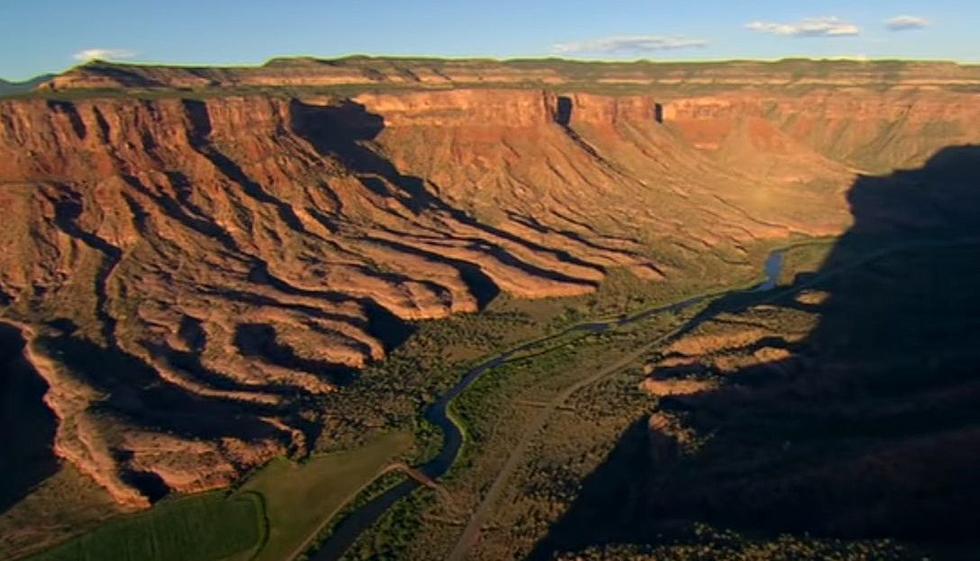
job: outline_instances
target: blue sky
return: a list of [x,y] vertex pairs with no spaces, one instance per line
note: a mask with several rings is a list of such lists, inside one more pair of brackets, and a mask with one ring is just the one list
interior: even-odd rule
[[695,60],[741,58],[775,59],[789,56],[941,59],[980,62],[980,3],[976,0],[919,0],[780,1],[532,0],[283,0],[279,2],[241,0],[0,0],[0,78],[23,79],[45,72],[61,71],[93,56],[123,61],[186,64],[258,64],[274,56],[301,55],[331,57],[357,53],[402,55],[514,57],[562,56],[575,58]]

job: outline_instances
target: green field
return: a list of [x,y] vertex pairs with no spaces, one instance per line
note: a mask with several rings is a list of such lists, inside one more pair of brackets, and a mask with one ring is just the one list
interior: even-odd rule
[[291,559],[306,549],[307,542],[318,532],[325,523],[377,475],[384,467],[411,448],[413,438],[408,433],[395,432],[385,434],[358,449],[317,456],[300,465],[285,459],[274,460],[243,486],[236,496],[246,496],[253,493],[262,495],[270,525],[266,541],[252,560],[257,561],[285,561]]
[[392,432],[381,435],[361,447],[348,451],[319,455],[300,464],[281,457],[272,461],[250,478],[234,493],[210,492],[161,502],[146,512],[118,517],[92,531],[45,552],[31,557],[28,561],[287,561],[300,554],[325,523],[390,463],[411,450],[413,443],[412,435],[402,432]]
[[230,498],[221,493],[207,493],[160,503],[148,512],[119,518],[89,533],[72,540],[54,549],[32,557],[30,561],[207,561],[225,559],[254,547],[262,540],[265,531],[261,515],[263,509],[257,495],[242,493]]

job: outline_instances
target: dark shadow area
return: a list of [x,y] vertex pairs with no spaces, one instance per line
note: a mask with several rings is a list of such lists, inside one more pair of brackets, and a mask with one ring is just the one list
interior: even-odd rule
[[48,321],[45,325],[58,330],[66,335],[70,335],[77,331],[78,327],[72,320],[65,318],[58,318]]
[[460,271],[460,276],[470,289],[476,299],[479,308],[483,309],[500,294],[500,290],[494,282],[476,266],[462,261],[455,261],[454,266]]
[[[818,324],[804,340],[789,347],[793,357],[724,376],[720,389],[662,399],[657,408],[706,438],[701,447],[685,453],[671,430],[649,430],[646,418],[637,421],[623,435],[616,448],[586,480],[577,499],[528,558],[549,560],[553,554],[611,543],[655,545],[679,536],[697,543],[690,531],[696,521],[737,530],[748,537],[771,538],[781,533],[850,539],[889,538],[918,547],[933,559],[972,559],[980,540],[980,300],[980,146],[962,146],[940,150],[922,168],[857,179],[848,195],[855,224],[837,243],[817,273],[796,279],[796,286],[826,291],[827,299],[804,309],[817,315]],[[793,289],[741,293],[722,298],[692,321],[692,327],[722,312],[738,313],[760,303],[799,310]]]
[[[207,218],[208,213],[191,202],[191,196],[192,188],[189,181],[185,175],[179,172],[167,172],[166,174],[177,195],[177,202],[169,197],[154,193],[135,176],[123,175],[122,179],[133,189],[154,202],[164,214],[182,225],[207,237],[217,240],[228,250],[238,252],[239,248],[231,236],[211,219]],[[138,216],[146,214],[133,197],[126,195],[127,202],[134,214]]]
[[[365,298],[358,299],[342,293],[330,291],[312,291],[294,287],[270,274],[266,263],[257,262],[249,274],[249,281],[257,283],[268,284],[285,293],[318,298],[340,303],[356,300],[364,311],[368,321],[365,327],[370,334],[384,345],[386,350],[390,351],[400,346],[417,328],[401,320],[389,311],[372,300]],[[312,315],[345,322],[351,322],[351,317],[338,315],[332,316],[319,310],[307,307],[303,311]],[[370,274],[386,278],[396,284],[406,280],[402,276],[371,271]],[[236,298],[248,301],[262,302],[251,295],[239,294]]]
[[209,160],[224,176],[241,187],[245,193],[257,201],[274,207],[282,221],[293,230],[304,234],[308,234],[301,221],[290,205],[270,194],[258,183],[250,178],[234,161],[219,150],[210,141],[212,126],[206,103],[196,100],[184,99],[182,103],[190,124],[188,139],[192,147],[200,154]]
[[95,411],[128,420],[138,426],[142,426],[188,438],[216,439],[227,435],[249,441],[264,437],[276,438],[280,436],[272,427],[257,418],[269,409],[259,406],[197,396],[161,381],[153,368],[138,358],[114,348],[105,348],[80,338],[68,335],[38,338],[38,344],[94,389],[106,395],[105,399],[93,406]]
[[100,135],[100,139],[104,142],[109,142],[110,140],[111,128],[102,111],[97,107],[92,106],[92,111],[96,120]]
[[107,310],[107,302],[108,296],[107,285],[110,274],[122,258],[122,251],[118,248],[96,235],[86,231],[77,225],[77,221],[83,210],[82,203],[74,199],[62,199],[55,202],[55,224],[66,234],[80,241],[100,253],[104,257],[95,274],[96,313],[102,325],[102,335],[108,343],[113,343],[115,335],[115,320]]
[[0,323],[0,475],[0,513],[4,512],[25,496],[38,484],[58,470],[58,462],[52,449],[56,428],[56,418],[43,401],[43,396],[47,389],[47,385],[22,354],[25,342],[19,330],[11,326]]
[[[384,129],[383,117],[368,112],[363,105],[348,100],[336,105],[323,106],[306,104],[294,99],[291,105],[292,127],[297,134],[307,140],[321,154],[335,157],[356,174],[365,187],[378,195],[396,197],[407,207],[416,213],[433,206],[439,206],[440,202],[427,190],[422,179],[400,174],[392,163],[372,149],[368,143],[374,140]],[[398,188],[400,192],[391,192],[385,182]]]
[[559,96],[556,101],[555,117],[555,122],[564,127],[570,126],[573,107],[573,104],[571,98],[563,96]]
[[597,470],[586,479],[572,507],[527,558],[537,560],[550,560],[555,552],[577,551],[593,546],[623,543],[642,543],[664,531],[648,514],[643,504],[648,490],[643,484],[647,474],[654,470],[652,454],[646,452],[650,447],[649,429],[644,419],[635,422],[621,435],[616,447]]
[[368,333],[383,344],[386,351],[390,352],[399,347],[416,331],[417,327],[400,319],[385,308],[370,300],[362,300],[361,304],[368,318]]
[[573,102],[571,98],[563,96],[559,96],[556,100],[554,119],[557,124],[561,126],[566,135],[581,149],[587,153],[605,167],[610,170],[615,170],[614,166],[607,160],[573,128],[571,126],[571,121],[573,110]]
[[379,238],[369,238],[372,243],[396,249],[400,252],[413,254],[428,259],[439,262],[448,263],[458,270],[461,278],[466,284],[477,301],[479,309],[483,309],[495,298],[499,295],[500,290],[494,282],[477,266],[467,262],[450,258],[407,245]]
[[260,358],[274,364],[288,369],[306,372],[322,378],[337,386],[347,385],[354,380],[355,375],[352,369],[324,361],[304,358],[297,355],[293,348],[278,341],[275,328],[266,324],[240,324],[236,327],[235,338],[235,345],[243,356]]
[[84,140],[87,134],[86,128],[74,104],[66,101],[48,100],[46,107],[56,113],[66,115],[70,122],[72,128],[79,139]]
[[[239,391],[246,392],[261,391],[286,396],[290,396],[295,393],[295,387],[272,383],[262,386],[242,383],[206,367],[202,361],[202,354],[204,347],[203,336],[203,329],[200,333],[201,340],[200,344],[189,343],[190,351],[175,349],[168,344],[154,340],[139,340],[140,345],[148,351],[153,358],[159,360],[170,368],[182,373],[212,388],[225,391]],[[286,404],[279,406],[252,404],[256,412],[263,411],[270,415],[281,414]],[[182,336],[188,324],[195,324],[198,328],[200,323],[185,317],[181,325]]]
[[659,103],[655,103],[653,113],[654,121],[660,124],[664,123],[664,110],[663,105]]
[[90,69],[97,75],[110,78],[123,88],[165,88],[169,86],[166,82],[154,79],[147,76],[142,72],[138,70],[131,70],[123,66],[114,64],[110,62],[96,61],[87,63],[87,70]]
[[[164,498],[168,495],[170,491],[164,480],[158,474],[151,472],[128,469],[122,468],[120,475],[123,482],[131,486],[137,490],[153,504]],[[122,466],[126,466],[133,455],[127,452],[117,454],[115,460]]]

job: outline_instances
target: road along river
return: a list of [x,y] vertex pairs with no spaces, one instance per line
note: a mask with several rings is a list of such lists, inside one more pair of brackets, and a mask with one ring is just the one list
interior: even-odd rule
[[[492,358],[467,371],[462,378],[425,412],[425,418],[443,431],[443,443],[439,455],[417,469],[433,480],[437,480],[448,472],[458,456],[463,443],[463,429],[449,413],[448,409],[451,402],[465,391],[482,376],[503,364],[516,355],[526,350],[575,333],[594,333],[646,320],[658,315],[680,311],[722,294],[714,293],[695,297],[676,303],[643,311],[631,316],[602,321],[579,324],[553,335],[531,341]],[[335,527],[334,531],[309,558],[313,561],[338,561],[363,532],[372,526],[390,507],[422,485],[410,478],[384,492],[347,516]],[[776,250],[770,254],[764,266],[765,282],[740,292],[764,292],[776,288],[783,266],[783,250]]]

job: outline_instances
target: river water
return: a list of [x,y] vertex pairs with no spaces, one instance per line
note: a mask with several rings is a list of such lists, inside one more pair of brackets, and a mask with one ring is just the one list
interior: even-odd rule
[[[506,362],[514,355],[533,346],[537,346],[573,333],[593,333],[642,321],[661,314],[680,311],[703,301],[711,296],[699,296],[673,304],[644,311],[628,317],[606,321],[576,325],[564,331],[546,338],[533,341],[500,355],[471,369],[437,401],[426,410],[425,418],[442,430],[444,436],[442,448],[437,456],[418,469],[434,481],[446,474],[456,459],[463,444],[463,436],[460,428],[448,416],[449,403],[461,394],[483,375]],[[398,501],[412,493],[420,484],[412,478],[391,488],[351,513],[336,526],[335,530],[310,557],[311,561],[338,561],[363,532],[369,528]],[[742,292],[753,293],[769,291],[777,287],[784,263],[783,251],[776,250],[769,255],[764,266],[765,282]]]

